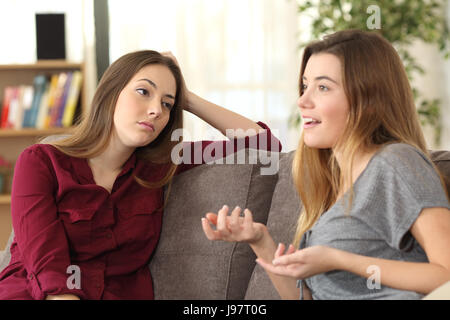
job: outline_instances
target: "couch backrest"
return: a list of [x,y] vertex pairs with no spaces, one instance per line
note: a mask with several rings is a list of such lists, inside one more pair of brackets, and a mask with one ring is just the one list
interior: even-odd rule
[[274,189],[278,175],[261,175],[262,164],[238,164],[234,165],[216,164],[196,167],[175,177],[171,189],[167,206],[164,211],[163,223],[160,240],[150,264],[154,287],[155,299],[244,299],[250,277],[254,269],[256,257],[249,246],[244,243],[231,243],[220,241],[211,241],[206,238],[201,226],[201,219],[208,212],[217,212],[225,203],[231,210],[236,206],[251,209],[255,221],[266,223]]

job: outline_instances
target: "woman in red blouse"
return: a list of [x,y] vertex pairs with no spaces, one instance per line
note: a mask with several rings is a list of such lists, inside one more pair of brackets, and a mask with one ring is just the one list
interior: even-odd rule
[[[106,70],[97,88],[89,113],[68,137],[49,144],[36,144],[24,150],[17,160],[12,189],[12,220],[15,236],[11,249],[11,262],[0,274],[0,299],[153,299],[153,287],[148,263],[160,236],[163,201],[163,186],[169,183],[174,175],[196,165],[184,163],[177,165],[171,160],[171,151],[180,141],[171,141],[172,132],[182,127],[182,111],[186,110],[198,116],[225,134],[227,129],[256,129],[258,141],[264,138],[264,146],[280,152],[281,146],[263,123],[255,123],[244,117],[206,101],[186,89],[183,78],[175,58],[170,54],[163,54],[153,51],[139,51],[122,56]],[[249,136],[244,135],[233,140],[220,142],[202,141],[199,145],[202,151],[210,143],[219,143],[224,150],[237,139],[244,139],[248,147]],[[192,143],[186,145],[194,151],[196,144]],[[236,143],[231,150],[236,151]]]

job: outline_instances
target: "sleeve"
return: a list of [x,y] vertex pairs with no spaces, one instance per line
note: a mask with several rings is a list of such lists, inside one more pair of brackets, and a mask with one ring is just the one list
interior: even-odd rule
[[258,134],[252,135],[249,134],[242,138],[235,138],[231,140],[209,141],[183,142],[182,149],[183,150],[182,155],[179,160],[177,174],[202,164],[209,163],[227,156],[243,149],[254,149],[272,152],[281,152],[282,146],[278,138],[273,134],[271,129],[264,122],[256,122],[262,128]]
[[19,157],[16,163],[14,174],[11,198],[12,222],[18,247],[21,253],[23,263],[27,272],[30,293],[34,299],[39,300],[45,299],[47,295],[74,294],[81,298],[85,298],[83,291],[76,289],[69,289],[67,285],[68,274],[67,269],[71,264],[69,253],[68,243],[63,226],[57,216],[57,209],[53,195],[57,186],[54,176],[45,161],[35,151],[26,149]]
[[369,222],[383,238],[387,241],[390,246],[399,250],[406,251],[410,249],[415,239],[409,231],[424,208],[441,207],[450,209],[449,203],[440,179],[431,162],[418,151],[414,149],[404,149],[386,158],[382,158],[377,164],[376,173],[376,183],[371,183],[375,187],[367,193],[371,208],[367,211],[372,213]]

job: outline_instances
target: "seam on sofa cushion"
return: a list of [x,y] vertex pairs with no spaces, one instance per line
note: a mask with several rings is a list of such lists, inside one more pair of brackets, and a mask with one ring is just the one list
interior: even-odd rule
[[[260,175],[255,171],[261,170],[262,164],[258,164],[256,165],[252,165],[252,168],[247,188],[247,194],[245,200],[245,207],[248,207],[249,201],[251,195],[253,182],[255,177]],[[235,243],[233,247],[232,252],[230,258],[230,262],[228,271],[228,275],[226,289],[226,299],[229,299],[230,293],[230,288],[229,284],[231,276],[231,273],[233,269],[233,261],[234,255],[238,245],[249,245],[245,243]],[[276,176],[275,184],[274,182],[271,194],[270,201],[267,205],[267,213],[264,221],[259,221],[262,223],[267,224],[269,214],[272,202],[273,196],[273,192],[275,189],[278,179],[278,173],[277,171]],[[247,288],[249,284],[254,272],[253,272],[256,265],[254,262],[253,268],[247,282],[246,286]],[[245,292],[244,295],[241,299],[245,299]]]
[[[238,244],[236,241],[233,246],[230,256],[228,268],[227,282],[226,285],[226,292],[225,299],[228,300],[230,287],[231,272],[233,264],[233,258]],[[250,173],[250,177],[249,177],[246,190],[247,190],[247,193],[245,201],[245,207],[247,207],[251,184],[255,168],[255,165],[252,165],[252,169]]]

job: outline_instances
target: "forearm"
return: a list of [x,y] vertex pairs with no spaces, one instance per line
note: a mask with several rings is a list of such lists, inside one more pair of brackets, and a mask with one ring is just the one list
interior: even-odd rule
[[[246,131],[249,129],[255,130],[255,134],[258,134],[263,128],[253,121],[243,116],[219,106],[204,99],[189,91],[188,96],[188,107],[186,110],[196,115],[220,131],[222,134],[226,136],[226,130],[231,129],[235,130],[240,129]],[[241,138],[249,134],[244,133],[233,137]]]
[[[282,299],[293,300],[299,299],[300,294],[299,289],[296,285],[297,284],[297,280],[293,278],[284,276],[276,275],[272,273],[268,272],[267,273],[270,279],[280,295]],[[261,259],[270,263],[274,258],[275,252],[277,248],[275,243],[269,233],[266,227],[264,225],[263,230],[263,235],[259,241],[255,243],[250,243],[250,246],[255,253],[259,259]]]
[[[423,294],[427,294],[446,282],[450,280],[450,271],[442,266],[431,263],[420,263],[400,261],[368,257],[342,251],[338,259],[338,269],[344,270],[358,275],[365,278],[369,278],[375,272],[379,272],[380,280],[381,284],[387,286],[398,289],[418,292]],[[370,271],[369,266],[375,266],[375,271]]]

